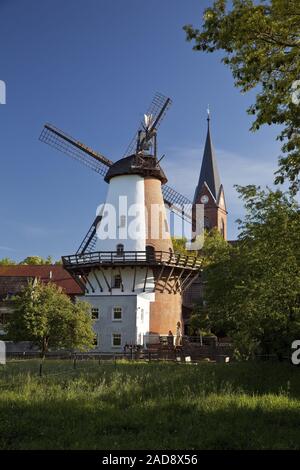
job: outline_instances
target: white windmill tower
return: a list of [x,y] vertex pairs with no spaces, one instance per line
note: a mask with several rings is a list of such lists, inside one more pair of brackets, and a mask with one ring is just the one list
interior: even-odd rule
[[63,265],[82,287],[85,291],[86,299],[92,304],[94,312],[98,312],[98,318],[94,325],[98,336],[98,346],[101,351],[117,351],[122,349],[125,344],[145,344],[145,338],[167,335],[170,330],[175,332],[178,322],[182,323],[182,292],[198,277],[201,261],[195,257],[174,253],[172,242],[167,222],[165,204],[172,210],[190,220],[192,211],[191,202],[166,185],[167,179],[157,158],[156,131],[171,101],[161,95],[156,95],[149,110],[144,116],[144,121],[126,152],[125,156],[114,163],[50,125],[46,125],[41,136],[42,140],[64,151],[77,159],[82,160],[104,176],[105,181],[109,184],[106,200],[76,254],[63,257]]

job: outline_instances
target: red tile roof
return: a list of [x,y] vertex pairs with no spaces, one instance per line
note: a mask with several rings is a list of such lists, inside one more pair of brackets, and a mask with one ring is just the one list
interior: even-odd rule
[[31,277],[9,276],[0,276],[0,299],[5,298],[9,295],[12,295],[20,293],[23,288],[27,285],[29,281],[35,279]]
[[39,278],[43,282],[53,282],[62,288],[65,293],[69,295],[78,295],[83,294],[82,290],[65,269],[60,265],[11,265],[9,266],[0,266],[0,283],[1,281],[1,277],[30,277]]

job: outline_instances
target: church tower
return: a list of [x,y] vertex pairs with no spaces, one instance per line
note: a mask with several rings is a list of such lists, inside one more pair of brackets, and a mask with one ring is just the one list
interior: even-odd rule
[[219,175],[215,153],[212,142],[210,130],[210,116],[208,110],[208,116],[207,120],[208,124],[206,140],[199,180],[194,195],[193,204],[204,204],[204,225],[206,229],[217,228],[223,236],[226,241],[227,237],[227,214],[224,191]]

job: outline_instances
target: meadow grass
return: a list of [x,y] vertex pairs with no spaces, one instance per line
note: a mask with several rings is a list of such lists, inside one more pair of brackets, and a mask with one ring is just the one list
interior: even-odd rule
[[300,369],[285,363],[271,363],[193,364],[120,362],[99,364],[93,361],[78,363],[74,371],[71,361],[46,361],[42,377],[38,376],[39,360],[10,363],[0,368],[0,449],[300,449]]

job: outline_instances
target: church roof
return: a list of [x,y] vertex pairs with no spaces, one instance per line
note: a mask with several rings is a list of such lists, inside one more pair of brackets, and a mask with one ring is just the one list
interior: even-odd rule
[[207,134],[203,157],[202,162],[201,170],[197,187],[195,192],[194,199],[194,203],[199,202],[198,200],[204,183],[207,185],[214,198],[217,199],[221,185],[220,180],[215,153],[211,138],[210,131],[210,119],[208,116],[208,125]]

